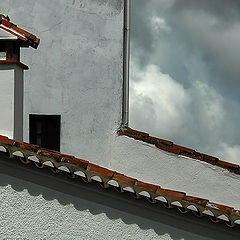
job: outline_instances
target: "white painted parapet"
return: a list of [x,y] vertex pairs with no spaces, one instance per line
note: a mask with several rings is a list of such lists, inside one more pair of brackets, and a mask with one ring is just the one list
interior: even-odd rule
[[232,173],[225,169],[191,158],[181,156],[161,150],[153,145],[124,136],[116,136],[113,144],[110,168],[142,181],[159,185],[163,188],[184,192],[191,196],[196,196],[214,201],[221,204],[233,207],[236,209],[240,209],[240,197],[239,193],[240,175],[235,173]]

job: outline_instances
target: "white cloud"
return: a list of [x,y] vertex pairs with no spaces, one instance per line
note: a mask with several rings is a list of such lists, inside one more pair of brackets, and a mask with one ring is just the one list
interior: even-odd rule
[[151,127],[151,131],[160,131],[162,135],[167,136],[169,132],[173,133],[177,133],[179,128],[181,128],[185,121],[186,115],[188,114],[187,110],[190,102],[190,99],[187,93],[184,89],[182,85],[173,80],[170,76],[162,73],[156,65],[148,65],[145,70],[141,70],[137,65],[132,64],[131,75],[131,86],[130,97],[131,109],[130,113],[131,118],[131,122],[140,127],[145,129]]
[[219,149],[218,148],[216,152],[215,150],[215,154],[218,154],[220,151],[226,160],[236,164],[240,164],[240,145],[234,145],[230,146],[229,144],[225,143],[221,143]]
[[196,117],[201,120],[201,125],[210,130],[213,130],[219,128],[223,125],[225,118],[225,110],[223,104],[224,98],[219,94],[212,88],[205,83],[199,81],[195,81],[191,89],[189,89],[189,93],[190,93],[193,106],[195,108],[198,110],[195,116]]
[[[225,108],[224,99],[216,90],[205,83],[200,81],[194,81],[191,87],[186,89],[182,85],[166,74],[163,74],[158,66],[151,64],[142,69],[138,66],[137,61],[132,61],[131,68],[130,95],[130,126],[134,128],[148,132],[153,135],[157,136],[161,138],[169,139],[179,144],[194,148],[199,151],[214,155],[229,162],[240,163],[239,155],[240,157],[240,145],[232,145],[225,141],[224,134],[228,134],[228,129],[226,129],[228,118],[228,109]],[[233,125],[232,128],[237,127]]]
[[227,83],[227,87],[229,82],[239,84],[239,80],[240,70],[238,66],[239,59],[240,53],[239,43],[240,39],[240,22],[234,22],[230,24],[224,21],[216,16],[203,11],[199,11],[199,9],[191,9],[193,10],[185,9],[187,10],[177,11],[175,15],[172,16],[172,19],[176,25],[179,33],[182,34],[189,46],[193,47],[198,50],[202,52],[202,54],[211,58],[211,62],[207,63],[212,67],[212,75],[217,74],[217,79],[211,79],[219,82],[221,81]]
[[238,65],[240,53],[239,43],[240,39],[240,21],[237,1],[224,1],[216,8],[214,3],[207,1],[191,1],[179,0],[175,1],[161,0],[152,0],[141,5],[135,0],[135,11],[133,11],[131,66],[131,91],[130,126],[159,137],[169,139],[179,144],[184,145],[231,162],[240,163],[240,159],[238,159],[240,139],[239,128],[240,117],[239,104],[240,99],[238,94],[240,69]]
[[151,25],[153,29],[154,33],[154,34],[158,34],[162,31],[167,32],[167,33],[171,32],[171,28],[170,27],[167,23],[165,19],[158,16],[153,16],[151,19]]

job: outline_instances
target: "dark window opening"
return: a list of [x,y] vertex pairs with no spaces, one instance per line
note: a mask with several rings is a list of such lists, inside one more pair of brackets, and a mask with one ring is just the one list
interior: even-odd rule
[[5,42],[0,41],[0,52],[5,52],[6,51]]
[[43,148],[49,149],[57,151],[60,151],[60,136],[61,120],[61,116],[59,115],[36,115],[30,114],[29,117],[30,143],[33,144],[38,145]]
[[20,46],[19,42],[9,41],[0,41],[0,52],[5,52],[6,54],[6,58],[9,59],[13,59],[19,61],[20,61]]

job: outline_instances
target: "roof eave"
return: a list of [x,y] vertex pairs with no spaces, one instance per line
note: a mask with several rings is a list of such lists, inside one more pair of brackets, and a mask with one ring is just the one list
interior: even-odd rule
[[0,16],[0,28],[11,34],[16,37],[23,42],[25,42],[27,46],[30,46],[36,49],[38,48],[40,41],[40,39],[36,36],[21,28],[20,28],[16,25]]

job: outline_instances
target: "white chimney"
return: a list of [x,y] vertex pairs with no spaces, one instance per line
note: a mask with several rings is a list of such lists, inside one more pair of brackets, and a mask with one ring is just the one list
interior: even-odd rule
[[0,134],[5,135],[11,138],[22,141],[23,139],[23,89],[24,85],[23,78],[23,72],[29,68],[20,62],[20,47],[27,47],[31,46],[36,48],[40,40],[33,35],[19,28],[15,24],[11,23],[9,18],[4,16],[0,14],[0,109],[1,113],[0,118]]

